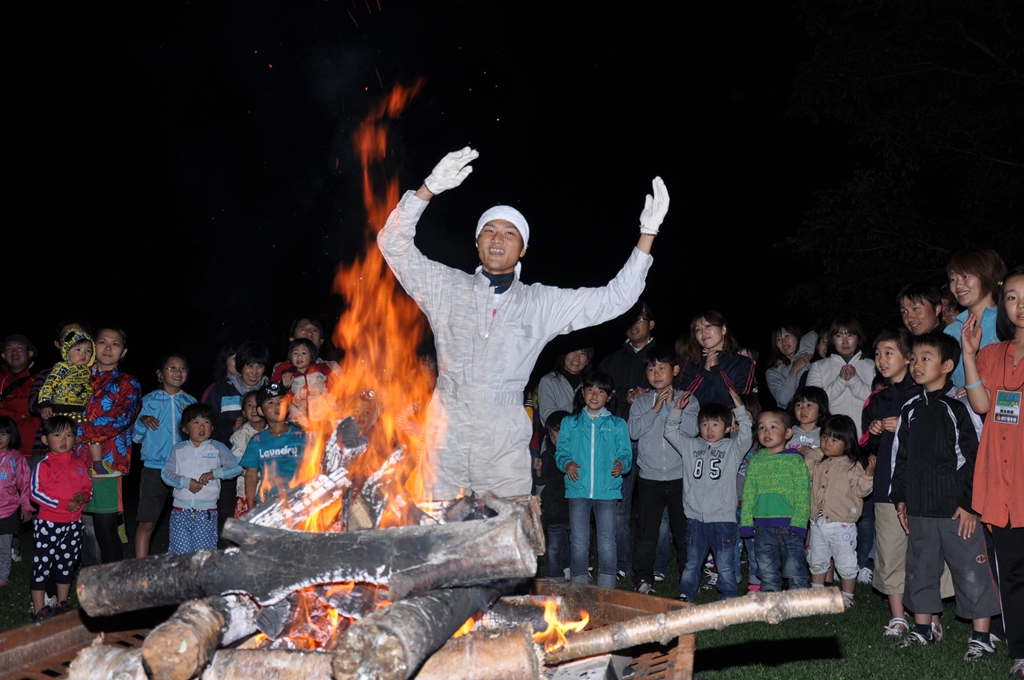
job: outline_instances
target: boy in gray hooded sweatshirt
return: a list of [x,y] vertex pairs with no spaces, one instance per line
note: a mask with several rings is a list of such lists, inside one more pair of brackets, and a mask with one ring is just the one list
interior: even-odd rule
[[735,557],[737,496],[736,481],[739,467],[752,442],[752,432],[750,418],[738,394],[730,389],[735,408],[731,412],[721,404],[709,404],[701,407],[697,419],[701,436],[688,435],[683,425],[683,408],[687,406],[686,394],[679,398],[667,418],[664,437],[682,455],[683,473],[683,499],[687,519],[686,542],[687,558],[680,582],[680,599],[691,602],[695,600],[700,581],[702,565],[709,549],[713,553],[718,571],[717,588],[723,600],[738,595],[738,571]]
[[[678,359],[672,350],[655,347],[646,357],[646,376],[653,389],[635,398],[630,408],[629,421],[630,438],[637,441],[639,526],[633,558],[633,566],[636,591],[647,594],[652,591],[654,580],[655,556],[663,514],[668,509],[669,522],[680,566],[686,561],[685,525],[686,519],[683,507],[683,469],[681,457],[665,439],[666,422],[671,406],[684,392],[673,390],[672,383],[679,372]],[[676,428],[697,435],[697,401],[694,397],[685,412],[681,412]]]

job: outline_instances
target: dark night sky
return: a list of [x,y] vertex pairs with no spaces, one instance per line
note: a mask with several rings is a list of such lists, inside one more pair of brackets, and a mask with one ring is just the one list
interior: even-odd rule
[[[784,313],[766,270],[781,271],[771,247],[794,228],[814,192],[847,169],[842,140],[787,116],[794,64],[809,50],[792,11],[767,3],[740,11],[718,3],[667,11],[657,3],[576,10],[537,4],[339,0],[290,3],[259,2],[155,3],[131,17],[88,14],[72,17],[88,27],[63,50],[67,67],[57,89],[23,112],[29,130],[47,110],[78,110],[45,150],[19,151],[27,173],[48,176],[60,199],[39,188],[40,210],[51,214],[57,239],[81,229],[90,231],[84,290],[73,276],[45,276],[5,314],[2,332],[27,331],[42,349],[56,321],[68,313],[125,326],[131,337],[126,369],[148,379],[160,354],[179,348],[193,361],[192,393],[201,393],[216,348],[227,339],[263,338],[279,358],[289,321],[307,309],[328,317],[339,305],[329,292],[335,266],[356,256],[365,222],[351,135],[359,121],[393,84],[425,79],[422,91],[391,129],[390,170],[399,173],[404,187],[415,188],[445,152],[470,144],[482,153],[465,185],[435,199],[420,225],[419,247],[433,258],[467,270],[476,265],[472,231],[478,213],[497,202],[513,204],[530,219],[532,236],[522,279],[566,286],[601,285],[617,272],[637,237],[638,217],[654,174],[664,177],[672,199],[645,293],[659,315],[661,341],[670,341],[701,308],[721,308],[742,340],[763,347],[768,324]],[[599,356],[616,349],[622,324],[610,324],[591,334]],[[48,251],[49,232],[32,232],[35,253]],[[41,366],[56,357],[44,350]]]

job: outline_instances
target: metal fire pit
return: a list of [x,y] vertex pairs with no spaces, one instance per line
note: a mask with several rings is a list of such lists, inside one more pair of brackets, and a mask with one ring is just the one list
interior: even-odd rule
[[[0,633],[0,680],[50,680],[68,675],[68,666],[80,650],[91,644],[97,634],[104,633],[104,644],[133,648],[141,645],[149,631],[172,614],[175,608],[164,608],[91,620],[79,609],[39,623]],[[690,605],[658,597],[546,579],[536,579],[532,594],[562,597],[568,611],[586,610],[591,616],[588,628],[597,628],[643,616],[672,611]],[[666,646],[654,644],[623,650],[621,654],[633,657],[629,667],[633,678],[656,680],[689,680],[692,676],[695,639],[693,634],[682,636]]]

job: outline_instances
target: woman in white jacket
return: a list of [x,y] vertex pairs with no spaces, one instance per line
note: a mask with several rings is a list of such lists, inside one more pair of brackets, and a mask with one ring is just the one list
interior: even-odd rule
[[833,415],[848,415],[857,426],[858,437],[861,436],[861,414],[865,401],[870,394],[875,372],[874,358],[864,358],[861,347],[866,346],[863,331],[858,321],[849,316],[841,316],[834,320],[828,330],[829,344],[828,354],[825,358],[812,364],[808,370],[807,385],[823,388],[829,397],[829,409]]

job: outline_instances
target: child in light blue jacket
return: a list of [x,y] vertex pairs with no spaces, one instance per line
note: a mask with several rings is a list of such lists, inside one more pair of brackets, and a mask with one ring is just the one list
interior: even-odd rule
[[616,502],[621,499],[621,475],[629,471],[632,463],[632,450],[626,421],[612,414],[606,406],[613,398],[614,387],[610,377],[602,372],[595,372],[585,378],[577,398],[576,414],[563,419],[556,452],[556,464],[566,475],[566,492],[570,513],[571,575],[573,582],[588,582],[590,519],[592,511],[596,521],[599,564],[598,586],[615,588],[617,557],[615,527]]

